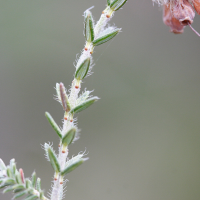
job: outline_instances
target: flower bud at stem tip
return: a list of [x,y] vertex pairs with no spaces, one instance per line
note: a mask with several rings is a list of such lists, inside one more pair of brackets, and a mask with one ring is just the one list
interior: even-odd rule
[[21,178],[21,179],[24,184],[24,174],[23,169],[20,168],[19,171]]

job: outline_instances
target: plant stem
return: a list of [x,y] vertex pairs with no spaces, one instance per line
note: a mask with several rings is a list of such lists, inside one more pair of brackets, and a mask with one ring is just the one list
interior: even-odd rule
[[[111,17],[109,18],[106,17],[106,13],[102,13],[101,17],[100,18],[95,27],[94,31],[95,35],[95,39],[96,39],[101,31],[106,25],[108,22],[109,20],[110,22]],[[107,9],[106,7],[105,12]]]
[[[54,180],[54,183],[51,195],[51,200],[58,200],[62,199],[63,189],[63,179],[61,184],[60,176],[57,180]],[[64,169],[68,154],[68,147],[65,153],[62,152],[62,146],[60,146],[59,149],[58,161],[60,165],[62,171]],[[73,122],[71,122],[70,123],[69,118],[68,116],[68,120],[64,120],[62,132],[62,134],[63,136],[65,132],[72,126]]]
[[[51,196],[51,200],[60,200],[62,199],[63,189],[63,180],[59,179],[62,177],[60,177],[56,180],[54,180]],[[101,31],[106,25],[111,18],[112,16],[112,12],[111,14],[108,18],[107,15],[107,11],[110,11],[108,6],[104,11],[99,20],[95,26],[94,30],[95,34],[95,37],[97,37]],[[74,79],[71,86],[71,90],[69,98],[70,106],[71,104],[72,108],[74,107],[79,94],[81,85],[81,81],[80,80],[79,84],[76,79]],[[79,60],[77,62],[77,67],[85,58],[90,57],[91,57],[94,47],[92,43],[88,46],[87,50],[84,48],[80,57],[79,56]],[[64,169],[68,154],[68,148],[64,154],[62,151],[62,146],[60,146],[59,149],[58,161],[60,165],[61,169],[61,171]],[[72,117],[68,115],[67,118],[67,120],[64,119],[63,127],[62,131],[62,135],[64,135],[73,125],[73,119],[69,118]],[[78,84],[78,88],[76,88],[76,85]]]

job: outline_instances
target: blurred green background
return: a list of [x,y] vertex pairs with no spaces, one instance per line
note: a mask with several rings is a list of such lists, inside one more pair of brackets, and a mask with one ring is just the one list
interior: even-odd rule
[[[93,94],[102,98],[96,104],[78,115],[78,126],[81,130],[81,139],[69,147],[70,156],[75,155],[79,152],[86,150],[90,159],[68,176],[66,199],[111,200],[200,200],[200,64],[200,39],[187,26],[183,35],[175,35],[169,32],[169,28],[162,23],[162,10],[157,5],[153,6],[151,0],[143,0],[133,1],[129,0],[122,10],[118,11],[110,23],[123,28],[122,32],[110,42],[95,48],[94,57],[95,65],[93,69],[94,74],[85,80],[82,89],[94,90]],[[49,111],[60,126],[63,113],[61,106],[53,99],[54,89],[56,82],[63,82],[67,87],[71,83],[75,69],[73,63],[84,46],[83,25],[83,12],[88,8],[94,5],[93,13],[94,19],[98,20],[101,13],[105,7],[106,1],[92,0],[54,1],[50,0],[18,1],[1,1],[0,14],[0,125],[0,156],[8,165],[11,158],[16,158],[18,168],[23,168],[26,177],[30,177],[34,169],[42,181],[42,187],[47,193],[51,185],[53,170],[44,157],[44,151],[40,146],[48,141],[53,142],[55,150],[59,139],[48,123],[44,115],[44,111]],[[200,17],[196,15],[193,26],[200,32]],[[11,199],[12,194],[0,196],[1,200]]]

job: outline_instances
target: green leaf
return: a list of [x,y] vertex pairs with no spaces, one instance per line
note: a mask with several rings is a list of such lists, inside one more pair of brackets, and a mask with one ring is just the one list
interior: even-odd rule
[[111,0],[107,0],[107,5],[110,6],[111,2]]
[[14,193],[17,193],[25,189],[25,186],[20,184],[21,185],[14,185],[13,187]]
[[10,168],[11,167],[7,167],[6,172],[8,177],[12,178],[13,176],[12,172]]
[[87,108],[93,104],[93,103],[99,99],[98,97],[93,97],[80,104],[74,107],[70,112],[74,114],[75,113],[77,113]]
[[85,59],[80,65],[77,69],[75,74],[75,78],[78,80],[83,80],[84,78],[87,74],[89,69],[90,63],[90,57],[89,57]]
[[45,115],[49,122],[52,127],[60,138],[62,138],[61,130],[60,129],[52,117],[48,112],[45,112]]
[[10,165],[11,167],[14,162],[15,164],[15,159],[14,158],[10,160]]
[[24,189],[17,189],[13,190],[14,193],[18,193],[19,192],[24,191]]
[[8,178],[4,179],[5,180],[1,183],[0,188],[0,189],[5,187],[11,185],[15,184],[15,181],[14,180],[10,178]]
[[69,162],[69,163],[61,173],[61,176],[63,176],[72,171],[82,164],[83,162],[87,160],[87,158],[79,158],[81,159],[77,159],[71,162]]
[[8,178],[6,179],[5,179],[4,183],[9,184],[7,185],[11,185],[15,184],[15,183],[14,179]]
[[25,179],[25,184],[27,189],[31,187],[32,187],[32,183],[29,179]]
[[93,45],[96,46],[100,45],[110,40],[118,34],[121,29],[114,29],[113,31],[113,28],[112,31],[107,32],[109,33],[106,33],[93,41]]
[[36,181],[36,172],[33,172],[32,175],[32,186],[35,187]]
[[86,100],[89,96],[92,91],[86,91],[82,93],[76,101],[76,105],[83,103],[85,100],[86,102]]
[[21,176],[19,172],[16,172],[15,175],[15,179],[18,184],[22,184],[22,181]]
[[14,187],[10,186],[8,187],[2,191],[4,192],[2,193],[6,193],[9,192],[13,190],[13,188]]
[[39,178],[37,178],[36,189],[36,190],[41,191],[41,179]]
[[11,169],[13,174],[15,174],[17,170],[16,168],[16,164],[14,163],[13,162],[12,167]]
[[110,8],[115,11],[119,10],[126,2],[128,0],[115,0],[110,4]]
[[46,151],[48,155],[47,155],[52,166],[55,171],[56,172],[60,172],[60,165],[58,161],[57,157],[51,146],[50,147],[47,143],[45,149],[47,147]]
[[72,128],[65,133],[62,139],[62,145],[66,147],[67,146],[72,143],[73,139],[74,139],[77,129],[74,127]]
[[0,189],[1,189],[9,185],[10,184],[5,183],[1,183],[3,184],[0,184]]
[[16,168],[15,159],[11,159],[10,162],[10,168],[12,172],[12,174],[15,174]]
[[16,199],[28,193],[26,191],[22,191],[13,196],[13,199]]
[[58,83],[56,83],[56,90],[57,96],[57,100],[61,103],[60,89],[60,84]]
[[4,160],[0,159],[0,170],[6,170],[6,166],[3,161]]
[[86,10],[84,14],[85,16],[85,37],[87,42],[92,42],[94,39],[94,24],[91,12],[88,10]]

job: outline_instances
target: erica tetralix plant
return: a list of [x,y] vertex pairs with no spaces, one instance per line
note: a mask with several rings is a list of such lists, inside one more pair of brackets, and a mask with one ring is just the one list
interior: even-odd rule
[[163,21],[166,25],[170,27],[171,32],[178,34],[183,33],[184,27],[188,25],[189,25],[192,30],[199,36],[200,36],[192,27],[191,25],[193,22],[195,15],[195,10],[200,16],[200,0],[152,0],[155,2],[159,4],[163,5]]

